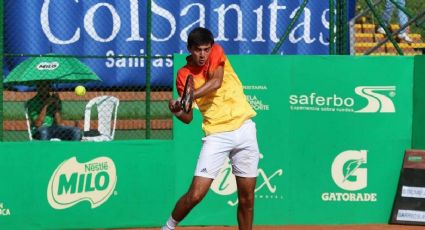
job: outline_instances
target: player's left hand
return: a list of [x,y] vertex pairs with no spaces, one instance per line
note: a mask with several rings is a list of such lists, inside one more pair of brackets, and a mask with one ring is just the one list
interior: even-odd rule
[[181,111],[182,109],[180,104],[180,100],[178,100],[170,99],[169,102],[169,108],[172,113],[177,113]]

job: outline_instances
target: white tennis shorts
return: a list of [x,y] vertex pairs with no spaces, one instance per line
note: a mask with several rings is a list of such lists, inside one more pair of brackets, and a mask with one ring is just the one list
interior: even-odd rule
[[198,176],[215,179],[219,172],[225,165],[226,160],[230,159],[232,167],[232,171],[235,176],[242,177],[257,177],[257,172],[260,152],[259,151],[256,134],[256,124],[251,120],[247,120],[239,129],[232,131],[212,134],[202,138],[203,144],[199,157],[195,172],[195,176]]

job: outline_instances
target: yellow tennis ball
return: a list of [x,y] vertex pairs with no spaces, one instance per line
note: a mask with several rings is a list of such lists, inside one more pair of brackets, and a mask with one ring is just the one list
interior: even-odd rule
[[86,92],[86,90],[84,86],[80,85],[74,88],[76,89],[74,91],[76,95],[80,96],[84,96]]

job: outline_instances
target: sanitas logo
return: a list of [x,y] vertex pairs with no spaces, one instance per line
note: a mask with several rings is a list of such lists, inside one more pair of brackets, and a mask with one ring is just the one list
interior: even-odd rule
[[91,203],[91,207],[95,208],[106,202],[113,192],[117,182],[116,169],[113,161],[107,157],[99,157],[86,163],[81,163],[77,162],[76,158],[72,157],[59,165],[51,177],[47,189],[47,196],[49,204],[56,209],[65,209],[85,200]]
[[[351,191],[355,191],[363,189],[367,187],[367,169],[361,166],[367,163],[367,150],[361,150],[359,151],[355,150],[348,150],[339,154],[334,160],[332,166],[331,172],[332,178],[337,186],[344,190]],[[331,192],[327,192],[322,194],[322,200],[325,201],[377,201],[377,197],[376,193],[365,193]]]
[[59,67],[59,63],[57,62],[43,62],[39,63],[36,67],[38,70],[54,70],[58,68]]
[[[306,111],[329,112],[345,112],[368,113],[395,113],[395,107],[391,97],[395,97],[395,86],[359,86],[354,89],[354,91],[360,98],[359,99],[351,97],[343,97],[336,94],[328,95],[319,95],[315,92],[311,92],[310,94],[290,94],[289,99],[290,109],[296,111]],[[356,101],[367,99],[367,105],[360,109],[356,109]],[[383,93],[389,93],[387,95]]]
[[[255,198],[260,199],[283,199],[283,196],[276,194],[277,190],[277,186],[272,183],[272,178],[283,175],[283,170],[279,169],[274,172],[270,175],[267,175],[263,169],[259,167],[258,171],[257,182],[257,186],[255,189]],[[232,172],[232,167],[228,159],[224,164],[217,177],[212,183],[211,188],[216,194],[224,196],[230,195],[237,192],[236,179]],[[237,199],[234,201],[229,200],[227,203],[230,206],[235,206],[239,203]],[[260,159],[263,159],[263,154],[260,154]],[[264,182],[260,183],[262,179]],[[263,193],[265,189],[266,193]]]

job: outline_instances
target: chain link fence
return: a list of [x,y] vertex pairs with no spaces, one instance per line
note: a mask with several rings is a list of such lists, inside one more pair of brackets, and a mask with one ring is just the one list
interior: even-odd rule
[[[422,55],[425,48],[424,38],[425,32],[425,2],[421,0],[359,0],[356,6],[356,16],[350,22],[350,54],[355,55]],[[386,34],[391,34],[391,36],[386,36]]]
[[[335,1],[281,0],[261,1],[223,0],[219,1],[119,0],[86,0],[82,1],[36,0],[3,0],[3,75],[5,80],[3,86],[3,118],[2,141],[27,141],[41,136],[37,132],[38,128],[56,123],[56,111],[60,111],[61,125],[73,128],[58,139],[68,140],[79,130],[84,140],[172,139],[172,116],[168,109],[168,100],[172,97],[173,79],[173,54],[187,54],[186,41],[189,31],[197,26],[207,27],[214,33],[216,42],[220,43],[228,54],[273,54],[286,55],[299,54],[304,55],[333,53],[329,30],[331,21],[329,7]],[[46,84],[52,98],[38,95],[37,88],[41,83]],[[79,64],[60,74],[54,73],[75,58]],[[85,67],[101,80],[78,79],[87,75]],[[13,74],[19,77],[29,77],[30,80],[7,81]],[[118,102],[101,103],[104,98],[116,98]],[[45,109],[48,118],[40,122],[39,116]],[[29,60],[35,60],[32,65],[23,66]],[[74,92],[77,86],[84,86],[79,92]],[[77,79],[64,80],[71,75]],[[85,111],[91,106],[90,115]]]

